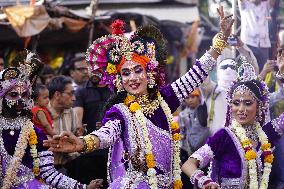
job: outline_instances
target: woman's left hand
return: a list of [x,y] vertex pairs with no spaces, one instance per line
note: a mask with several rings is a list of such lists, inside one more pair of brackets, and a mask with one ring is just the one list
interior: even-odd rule
[[225,16],[223,8],[223,6],[219,6],[221,7],[217,8],[217,11],[219,15],[220,19],[220,29],[223,34],[227,37],[229,37],[231,33],[232,30],[232,26],[234,22],[234,19],[232,19],[232,15],[226,16]]
[[209,183],[204,186],[203,185],[203,189],[219,189],[220,188],[218,184],[215,182],[211,182]]

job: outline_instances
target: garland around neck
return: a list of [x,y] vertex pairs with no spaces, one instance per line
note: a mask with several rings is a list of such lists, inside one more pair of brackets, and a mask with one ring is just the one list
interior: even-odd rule
[[256,128],[259,140],[261,143],[261,149],[263,152],[264,160],[264,164],[263,173],[261,178],[260,183],[259,183],[257,175],[257,166],[256,162],[257,154],[253,148],[253,146],[246,134],[246,131],[241,124],[239,124],[236,120],[232,120],[232,130],[236,135],[240,141],[243,148],[244,148],[245,154],[245,158],[248,162],[249,176],[249,189],[267,189],[268,187],[269,177],[271,170],[273,160],[274,156],[273,156],[271,148],[271,144],[268,142],[268,138],[264,131],[262,129],[259,123],[257,121],[254,125]]
[[[144,145],[146,146],[145,153],[145,157],[146,165],[148,169],[147,171],[148,181],[151,189],[155,189],[158,188],[158,184],[155,167],[156,167],[155,158],[152,149],[153,147],[149,137],[148,129],[146,123],[147,119],[143,113],[141,107],[132,95],[128,95],[125,100],[125,104],[128,106],[130,110],[135,116],[141,126],[142,133],[146,144]],[[169,125],[173,143],[173,158],[172,162],[173,170],[173,182],[174,180],[173,187],[175,189],[181,189],[182,187],[180,163],[180,157],[179,159],[180,153],[179,142],[181,138],[179,127],[177,122],[173,121],[173,116],[170,109],[167,104],[158,92],[158,101],[162,108],[166,116]]]

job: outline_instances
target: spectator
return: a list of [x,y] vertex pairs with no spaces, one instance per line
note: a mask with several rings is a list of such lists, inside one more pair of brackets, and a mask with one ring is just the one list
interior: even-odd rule
[[[86,125],[87,133],[90,133],[100,128],[102,119],[104,115],[104,110],[103,110],[105,103],[110,97],[110,92],[109,88],[104,85],[99,84],[103,73],[98,70],[94,70],[90,78],[85,84],[79,87],[76,91],[76,100],[74,104],[74,109],[78,116],[79,121]],[[77,166],[78,170],[73,170],[73,175],[71,176],[78,179],[82,182],[86,183],[90,182],[94,178],[103,178],[105,188],[107,185],[107,166],[108,149],[102,149],[89,154],[84,155],[78,158],[74,163],[76,163],[81,166]]]
[[[284,187],[284,167],[283,169],[284,158],[283,153],[284,155],[284,137],[282,136],[278,143],[276,145],[275,152],[274,150],[275,159],[271,175],[272,175],[272,181],[275,185],[275,189],[283,189]],[[284,92],[283,85],[284,81],[282,80],[281,79],[280,90],[274,95],[278,97],[273,98],[273,100],[270,100],[270,107],[271,117],[272,119],[278,116],[280,114],[279,113],[283,112],[284,102]],[[277,63],[279,64],[280,61],[284,61],[284,31],[280,32],[279,33],[279,46],[277,56]]]
[[223,99],[226,99],[226,93],[232,81],[234,81],[237,77],[236,66],[236,62],[232,59],[225,59],[218,64],[217,69],[217,84],[209,79],[204,84],[202,88],[203,91],[205,95],[205,100],[207,107],[208,117],[207,122],[207,126],[208,126],[210,131],[210,135],[212,135],[221,128],[223,127],[226,114],[227,102]]
[[33,118],[32,120],[36,127],[37,127],[42,130],[45,134],[52,137],[52,136],[56,134],[53,130],[52,122],[52,118],[50,113],[48,109],[47,108],[49,101],[49,92],[46,86],[44,85],[37,85],[35,89],[33,95],[35,106],[32,108]]
[[44,65],[44,66],[40,74],[40,77],[41,83],[47,86],[48,86],[48,85],[53,78],[55,77],[55,73],[53,69],[48,65]]
[[4,68],[4,60],[0,55],[0,70],[1,72]]
[[[74,89],[72,85],[72,79],[65,76],[57,76],[51,80],[48,87],[49,91],[49,95],[50,101],[48,108],[51,113],[53,120],[53,125],[55,133],[59,134],[63,131],[70,131],[75,134],[78,135],[82,129],[80,128],[81,124],[79,122],[76,114],[72,107],[75,100],[75,93]],[[67,162],[77,157],[73,154],[59,153],[55,153],[54,156],[55,167],[63,172],[63,173],[67,171],[66,166],[65,166]]]
[[[181,129],[181,133],[183,137],[182,141],[181,152],[181,162],[183,163],[187,160],[189,156],[203,145],[209,135],[209,130],[207,126],[207,115],[208,117],[206,105],[203,101],[201,93],[199,89],[197,88],[184,101],[186,106],[184,110],[179,114],[179,124]],[[191,185],[187,177],[183,177],[184,188],[189,188]]]
[[70,73],[69,71],[70,76],[73,80],[72,86],[74,87],[74,90],[77,90],[77,87],[83,85],[87,80],[88,82],[89,77],[88,72],[88,66],[87,64],[84,56],[78,56],[80,57],[76,57],[71,60],[69,70],[70,68]]
[[240,10],[241,18],[241,39],[253,52],[257,59],[260,71],[261,71],[264,65],[269,57],[269,48],[271,47],[271,43],[269,37],[268,18],[270,14],[269,13],[270,8],[274,6],[275,0],[238,0]]

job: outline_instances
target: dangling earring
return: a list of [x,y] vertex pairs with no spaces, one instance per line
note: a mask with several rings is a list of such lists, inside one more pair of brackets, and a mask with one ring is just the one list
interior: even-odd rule
[[148,82],[148,86],[149,88],[153,88],[156,84],[155,82],[155,78],[152,72],[148,72],[147,74]]
[[262,120],[262,107],[259,103],[257,112],[257,116],[256,120],[259,122],[263,121]]
[[117,89],[117,92],[121,92],[124,91],[123,85],[122,84],[122,80],[121,76],[117,74],[116,77],[115,81],[115,85]]
[[0,116],[2,114],[2,110],[3,106],[2,107],[3,99],[1,97],[0,102]]

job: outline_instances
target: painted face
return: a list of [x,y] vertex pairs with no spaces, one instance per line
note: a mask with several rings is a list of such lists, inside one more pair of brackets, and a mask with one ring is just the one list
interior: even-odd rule
[[6,107],[7,111],[14,112],[15,112],[18,114],[20,114],[24,109],[28,109],[31,108],[31,105],[29,104],[30,100],[30,93],[29,89],[26,84],[22,83],[17,85],[12,88],[5,94],[3,103],[5,103],[4,107]]
[[148,93],[147,88],[147,76],[145,68],[140,64],[136,62],[131,61],[127,61],[122,65],[120,73],[121,74],[123,87],[129,94],[136,95],[141,95],[146,94]]
[[257,107],[257,103],[256,99],[252,96],[250,92],[246,91],[245,92],[239,91],[237,91],[234,96],[232,100],[232,117],[242,125],[244,125],[253,124],[256,119]]
[[218,66],[217,73],[217,77],[218,85],[222,87],[227,89],[230,85],[237,77],[236,66],[236,62],[234,60],[230,59],[224,59]]
[[36,103],[40,106],[43,107],[47,107],[47,106],[49,102],[49,93],[48,89],[44,89],[39,91],[39,95]]

